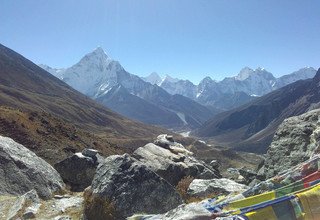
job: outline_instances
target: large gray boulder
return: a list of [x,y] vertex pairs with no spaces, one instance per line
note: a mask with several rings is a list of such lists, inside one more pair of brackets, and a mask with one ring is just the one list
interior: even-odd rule
[[55,169],[59,172],[64,182],[71,186],[71,191],[82,191],[86,188],[91,185],[97,167],[99,163],[98,157],[100,158],[97,151],[92,149],[84,149],[83,153],[79,152],[59,162],[54,165]]
[[40,197],[44,199],[51,198],[52,194],[64,188],[65,186],[58,172],[49,164],[39,157],[34,153],[26,148],[22,145],[17,143],[12,139],[0,136],[0,194],[22,195],[30,190],[35,189]]
[[264,165],[258,173],[259,174],[265,174],[267,178],[269,178],[289,168],[307,160],[315,153],[319,153],[320,135],[320,108],[306,113],[299,116],[296,116],[286,119],[279,127],[268,150],[265,161]]
[[[122,219],[132,215],[135,213],[163,213],[178,206],[182,201],[181,197],[169,183],[153,172],[140,162],[126,154],[122,155],[123,156],[117,155],[111,156],[105,159],[98,167],[90,189],[87,189],[85,194],[85,214],[90,219]],[[101,213],[101,209],[108,210],[106,209],[112,210],[113,213]],[[102,207],[109,207],[107,208],[100,208]]]
[[202,161],[198,160],[192,156],[192,153],[186,149],[180,143],[174,142],[171,136],[169,136],[169,140],[167,140],[165,135],[160,135],[155,142],[155,144],[151,143],[139,148],[133,153],[133,157],[137,159],[147,166],[148,168],[156,173],[173,185],[177,185],[177,184],[183,177],[190,176],[197,178],[204,179],[209,179],[221,177],[218,170],[213,169],[211,166],[207,165]]
[[239,193],[244,191],[249,188],[247,186],[225,178],[220,178],[222,179],[214,179],[208,180],[198,179],[194,179],[189,186],[187,193],[192,196],[201,197],[199,198],[204,198],[214,194],[214,195],[225,194],[234,193],[232,192]]

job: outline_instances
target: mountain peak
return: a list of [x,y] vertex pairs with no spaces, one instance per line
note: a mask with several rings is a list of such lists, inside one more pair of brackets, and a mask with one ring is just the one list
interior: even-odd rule
[[159,75],[158,73],[154,72],[151,73],[151,74],[145,77],[141,77],[144,81],[148,82],[154,85],[155,84],[160,84],[162,80],[162,79]]
[[240,81],[247,79],[254,71],[254,70],[248,67],[244,67],[235,78],[238,80],[242,80]]
[[259,67],[254,71],[265,71],[265,68],[261,67]]
[[112,59],[108,57],[108,56],[105,52],[101,47],[98,47],[91,52],[85,55],[80,61],[80,63],[85,64],[83,63],[100,64],[104,63],[102,64],[108,65],[112,60]]
[[105,51],[104,51],[102,47],[99,46],[95,49],[94,49],[92,53],[89,54],[94,54],[95,55],[104,57],[109,58]]
[[213,80],[212,79],[212,78],[208,76],[207,76],[201,80],[199,84],[199,85],[201,84],[205,84],[215,81]]
[[160,75],[156,72],[152,72],[149,76],[146,77],[155,78],[159,79],[160,78],[161,79]]
[[166,81],[174,83],[179,81],[181,79],[171,77],[170,75],[166,74],[164,78],[164,81]]

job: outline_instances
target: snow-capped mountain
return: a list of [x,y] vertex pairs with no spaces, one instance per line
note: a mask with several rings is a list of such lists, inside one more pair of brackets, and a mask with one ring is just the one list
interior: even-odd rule
[[[248,67],[243,68],[236,76],[226,78],[221,81],[217,81],[213,80],[209,77],[204,78],[198,85],[194,85],[191,81],[177,79],[167,75],[162,78],[156,72],[147,77],[141,78],[133,74],[128,73],[119,62],[112,59],[99,47],[92,52],[86,55],[77,63],[70,68],[62,69],[54,69],[42,64],[41,67],[70,85],[77,90],[90,97],[99,101],[112,109],[121,113],[131,118],[145,122],[166,126],[162,123],[166,121],[168,126],[172,127],[172,121],[176,121],[180,117],[180,124],[176,122],[176,127],[185,126],[187,121],[188,126],[194,127],[198,126],[218,111],[230,110],[252,100],[257,96],[261,96],[291,83],[301,79],[311,78],[315,75],[316,70],[312,68],[303,68],[291,74],[283,76],[279,78],[275,78],[273,74],[262,68],[252,69]],[[155,106],[159,108],[156,112],[163,112],[151,119],[146,117],[143,120],[143,114],[147,115],[154,111]],[[131,105],[121,102],[125,94],[128,95]],[[200,111],[200,114],[194,111],[188,111],[191,107]],[[111,91],[115,95],[111,97],[107,94]],[[146,107],[141,110],[137,103]],[[165,116],[168,120],[159,119]],[[180,108],[183,103],[184,108]],[[202,105],[209,106],[207,108]]]
[[276,83],[275,88],[280,88],[286,85],[290,84],[299,80],[303,80],[315,77],[316,71],[314,68],[310,67],[306,67],[304,68],[303,68],[290,74],[282,76],[279,78],[278,78]]
[[150,75],[145,77],[141,77],[141,79],[142,79],[146,82],[148,82],[152,84],[153,85],[160,85],[163,79],[163,78],[159,76],[159,74],[155,72],[152,72]]
[[196,86],[191,82],[188,80],[171,80],[167,77],[162,81],[163,82],[159,85],[168,92],[173,95],[176,94],[184,95],[185,96],[194,99],[194,95],[196,92],[197,86]]
[[[235,77],[228,77],[218,82],[208,77],[204,78],[198,85],[195,85],[189,81],[185,80],[179,80],[174,82],[166,81],[159,85],[171,94],[180,94],[188,97],[204,105],[212,105],[218,108],[225,110],[236,107],[249,101],[256,97],[264,95],[272,91],[299,80],[304,79],[311,78],[315,75],[316,71],[315,69],[310,67],[301,69],[293,73],[283,76],[279,78],[275,78],[272,73],[269,72],[263,68],[258,68],[254,70],[248,67],[244,67]],[[235,99],[240,97],[242,98],[235,103]],[[227,103],[229,100],[233,100],[232,103]]]
[[[214,114],[211,110],[192,100],[181,96],[173,96],[156,84],[152,84],[143,80],[139,77],[126,71],[119,62],[112,59],[99,47],[92,52],[86,55],[77,63],[70,68],[62,69],[56,69],[43,65],[40,66],[68,84],[75,89],[88,96],[98,101],[117,112],[121,113],[130,118],[153,124],[171,127],[195,127],[199,126]],[[193,112],[189,110],[190,108],[202,110],[198,112]],[[176,80],[166,77],[167,80],[173,82]],[[177,103],[183,103],[183,108]],[[153,118],[149,118],[151,114]],[[151,113],[157,112],[158,114]],[[125,103],[123,100],[127,100]]]
[[50,66],[42,64],[38,65],[43,69],[55,76],[60,79],[61,79],[63,74],[65,70],[66,69],[61,68],[63,69],[51,68]]

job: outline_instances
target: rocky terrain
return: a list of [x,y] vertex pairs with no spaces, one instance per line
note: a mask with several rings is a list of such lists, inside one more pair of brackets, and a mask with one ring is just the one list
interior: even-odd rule
[[[224,220],[228,219],[223,212],[224,206],[219,206],[220,198],[225,198],[223,203],[233,207],[242,199],[246,198],[250,201],[250,196],[255,195],[260,198],[260,194],[269,190],[273,190],[277,187],[284,187],[299,178],[309,178],[311,182],[319,179],[317,174],[313,173],[318,160],[319,110],[314,110],[301,115],[286,119],[279,127],[268,150],[265,161],[259,171],[255,169],[237,168],[228,169],[230,174],[228,178],[222,178],[219,168],[223,158],[218,159],[207,163],[196,158],[191,149],[198,149],[193,147],[187,148],[177,141],[170,135],[159,135],[153,143],[149,143],[136,149],[131,155],[127,154],[115,155],[103,158],[97,150],[91,149],[86,149],[58,162],[54,166],[57,170],[26,148],[10,139],[4,137],[0,137],[0,150],[2,157],[2,172],[6,176],[1,183],[0,208],[1,215],[5,219],[28,218],[45,219],[171,219],[217,219]],[[307,160],[311,165],[302,165]]]
[[[131,156],[127,154],[110,156],[106,158],[102,157],[98,151],[91,149],[86,149],[81,152],[77,152],[64,160],[57,162],[54,166],[56,170],[29,150],[11,139],[3,137],[0,138],[0,147],[3,157],[0,161],[7,161],[5,167],[0,167],[5,176],[1,184],[0,209],[3,216],[14,218],[19,216],[26,220],[30,217],[52,219],[59,219],[66,215],[72,218],[85,216],[89,219],[122,219],[138,213],[163,213],[175,208],[187,199],[204,198],[209,195],[242,191],[247,187],[228,179],[222,179],[216,164],[208,164],[195,158],[192,153],[181,144],[177,142],[169,135],[160,135],[155,141],[137,149]],[[184,185],[188,178],[190,182]]]

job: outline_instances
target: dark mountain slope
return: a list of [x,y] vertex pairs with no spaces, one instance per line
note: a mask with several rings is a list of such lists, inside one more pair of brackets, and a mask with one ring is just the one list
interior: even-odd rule
[[155,85],[152,87],[150,87],[142,92],[141,95],[144,99],[156,104],[156,105],[161,106],[172,112],[176,113],[184,124],[188,127],[195,128],[199,127],[213,115],[214,115],[214,111],[213,111],[206,107],[188,98],[181,95],[171,95],[159,86]]
[[143,122],[149,124],[154,124],[170,128],[182,126],[182,122],[176,114],[172,112],[143,99],[137,96],[131,94],[121,85],[116,85],[106,94],[96,99],[97,101],[106,106],[107,106],[114,111],[126,116]]
[[[167,131],[159,128],[150,126],[130,120],[113,112],[73,89],[69,86],[22,56],[8,48],[0,44],[0,107],[6,109],[1,115],[2,124],[10,124],[13,126],[1,126],[0,134],[6,135],[15,139],[15,133],[25,133],[24,137],[31,140],[26,142],[26,147],[33,148],[35,152],[46,158],[50,158],[50,161],[54,161],[64,156],[60,149],[67,148],[71,143],[73,148],[81,148],[95,144],[101,148],[107,155],[120,150],[117,146],[124,146],[129,145],[133,148],[137,142],[146,142],[151,140],[158,134]],[[67,133],[69,127],[79,131],[77,135],[86,133],[80,137],[76,141],[68,143],[59,138],[54,136],[54,129],[58,129],[59,127]],[[46,127],[44,131],[38,130],[34,135],[28,134],[26,127],[30,126],[37,127],[38,124],[34,121],[28,119],[28,125],[15,124],[26,118],[30,118],[33,114],[41,116],[38,122]],[[51,134],[56,143],[46,141]],[[113,145],[114,150],[110,151],[105,149]],[[16,111],[21,112],[21,115],[17,114],[12,114]],[[24,141],[22,137],[20,143]]]
[[255,152],[265,152],[267,147],[270,143],[273,135],[280,123],[286,118],[292,116],[301,114],[313,108],[320,102],[319,86],[320,76],[320,71],[318,70],[317,75],[312,79],[298,81],[261,97],[254,100],[247,104],[233,110],[219,114],[207,122],[199,129],[195,132],[198,136],[211,138],[216,142],[240,149]]

